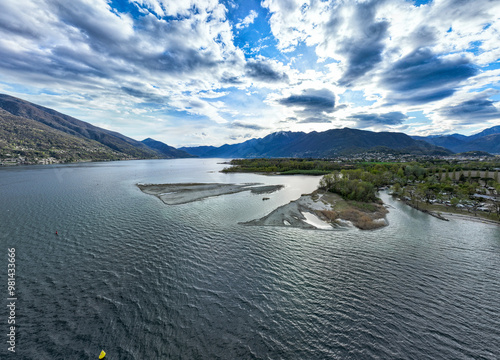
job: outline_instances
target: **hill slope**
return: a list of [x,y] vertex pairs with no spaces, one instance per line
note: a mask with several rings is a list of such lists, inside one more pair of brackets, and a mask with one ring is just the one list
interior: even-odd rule
[[140,142],[114,131],[106,130],[48,108],[43,107],[18,98],[0,93],[0,159],[5,163],[23,163],[91,161],[149,158],[179,158],[192,157],[192,155],[151,139]]
[[21,156],[23,163],[36,163],[42,159],[54,158],[48,161],[59,162],[68,162],[82,160],[116,160],[123,158],[123,154],[115,151],[95,141],[73,136],[52,128],[36,121],[13,115],[0,108],[0,160],[11,159],[15,164]]
[[140,141],[144,144],[151,149],[157,152],[164,158],[186,158],[197,157],[186,152],[175,148],[164,143],[150,138]]
[[140,142],[125,136],[119,133],[104,129],[98,127],[48,108],[43,107],[5,94],[0,94],[0,108],[5,110],[13,115],[41,123],[51,128],[76,137],[96,141],[117,152],[121,153],[128,158],[151,158],[158,157],[158,153],[149,148]]

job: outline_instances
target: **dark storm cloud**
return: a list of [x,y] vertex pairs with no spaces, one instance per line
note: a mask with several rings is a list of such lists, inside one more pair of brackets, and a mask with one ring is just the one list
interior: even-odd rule
[[477,68],[471,64],[469,60],[464,57],[444,58],[436,56],[429,48],[420,48],[411,53],[395,63],[389,70],[382,75],[381,81],[381,85],[392,92],[389,97],[389,101],[413,104],[423,104],[432,101],[443,99],[450,96],[456,91],[456,87],[463,81],[477,74],[478,72]]
[[283,72],[276,71],[272,67],[268,62],[261,60],[249,60],[245,65],[246,75],[254,79],[265,82],[288,82],[289,78],[287,74]]
[[356,121],[356,126],[361,128],[370,127],[378,127],[386,125],[400,125],[409,118],[406,115],[400,112],[390,112],[385,114],[363,113],[352,115],[347,117],[347,119]]
[[473,124],[487,120],[500,119],[500,111],[494,106],[494,102],[486,98],[488,96],[481,94],[475,98],[453,106],[448,106],[440,110],[439,114],[451,120],[456,120],[463,124]]

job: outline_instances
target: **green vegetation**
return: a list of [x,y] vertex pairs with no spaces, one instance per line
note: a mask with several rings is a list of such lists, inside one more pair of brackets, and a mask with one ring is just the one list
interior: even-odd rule
[[360,202],[373,202],[377,201],[375,184],[369,180],[376,178],[371,173],[360,170],[343,170],[340,172],[336,172],[326,175],[321,179],[319,187],[322,189],[341,195],[344,199],[353,200]]
[[299,174],[312,175],[324,175],[336,170],[342,169],[342,165],[334,161],[311,159],[290,159],[286,158],[272,159],[261,158],[259,159],[237,159],[231,160],[230,164],[234,165],[221,170],[226,173],[233,172],[253,172],[276,173],[287,175]]
[[350,161],[331,160],[304,158],[266,158],[244,159],[235,159],[230,161],[231,167],[224,168],[223,172],[251,172],[274,173],[283,174],[284,172],[303,171],[323,171],[328,173],[345,169],[361,169],[377,175],[385,172],[396,173],[401,169],[402,171],[401,176],[414,176],[417,180],[421,176],[439,171],[452,174],[454,170],[457,173],[463,172],[466,174],[468,170],[481,171],[489,170],[490,174],[500,167],[500,157],[492,157],[489,161],[478,161],[472,160],[464,161],[457,159],[427,158],[423,160],[419,160],[403,162],[392,162],[386,161],[382,162]]
[[353,206],[367,205],[377,201],[376,192],[379,188],[390,187],[393,194],[417,209],[435,212],[441,211],[472,214],[486,218],[500,220],[500,157],[494,157],[487,161],[467,161],[455,159],[430,159],[408,162],[347,162],[307,159],[248,159],[231,161],[232,167],[224,169],[225,172],[264,172],[281,174],[300,173],[312,173],[329,172],[320,180],[320,188],[338,194],[347,200],[356,201]]

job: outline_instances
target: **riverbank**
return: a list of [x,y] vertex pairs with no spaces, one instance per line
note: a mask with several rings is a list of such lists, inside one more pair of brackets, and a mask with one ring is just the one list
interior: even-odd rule
[[481,223],[492,224],[500,226],[500,221],[485,217],[487,215],[480,212],[475,213],[477,214],[467,213],[462,213],[460,210],[447,207],[443,205],[434,205],[421,202],[417,205],[409,201],[399,199],[407,205],[417,210],[428,214],[437,218],[441,220],[448,221],[451,219],[472,221]]

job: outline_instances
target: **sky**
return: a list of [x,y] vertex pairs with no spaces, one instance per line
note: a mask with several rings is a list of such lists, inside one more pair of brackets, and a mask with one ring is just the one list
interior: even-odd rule
[[458,133],[469,135],[500,123],[500,0],[370,0],[321,1],[287,0],[182,0],[16,0],[0,2],[0,91],[59,111],[104,128],[114,130],[138,140],[150,137],[176,147],[235,143],[281,131],[320,131],[346,127],[376,131],[404,132],[410,135],[429,135]]

